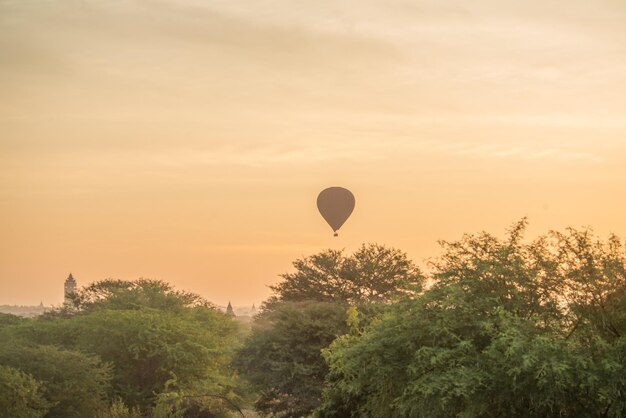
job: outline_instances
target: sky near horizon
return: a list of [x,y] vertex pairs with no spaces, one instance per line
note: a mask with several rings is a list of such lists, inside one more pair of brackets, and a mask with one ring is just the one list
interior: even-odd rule
[[[0,304],[60,304],[63,281],[71,271],[81,285],[108,277],[161,279],[221,304],[249,305],[263,301],[294,259],[334,247],[354,251],[361,243],[374,242],[400,248],[419,264],[439,253],[438,239],[455,240],[464,233],[485,230],[500,235],[514,222],[528,215],[530,238],[553,228],[592,226],[602,238],[611,232],[626,238],[626,3],[622,0],[570,1],[456,0],[262,1],[140,0],[0,0]],[[316,195],[328,186],[343,186],[355,193],[356,209],[336,239],[316,209]]]

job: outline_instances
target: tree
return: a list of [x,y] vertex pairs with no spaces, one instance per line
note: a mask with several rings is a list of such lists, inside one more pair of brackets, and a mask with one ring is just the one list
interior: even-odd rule
[[521,243],[526,223],[522,221],[511,229],[505,241],[485,233],[442,245],[446,251],[433,265],[433,286],[425,292],[390,306],[380,321],[373,322],[361,333],[351,333],[336,340],[324,354],[330,368],[322,404],[315,414],[321,417],[437,417],[460,416],[474,417],[525,416],[535,417],[626,416],[626,330],[625,313],[626,265],[623,247],[615,236],[604,242],[597,241],[589,230],[547,234],[528,244]]
[[218,311],[201,307],[189,309],[184,315],[153,309],[137,309],[127,310],[97,309],[69,317],[52,320],[36,320],[25,324],[12,332],[15,337],[37,344],[54,344],[96,355],[112,365],[112,387],[109,391],[109,399],[121,398],[129,407],[139,406],[144,412],[154,406],[157,396],[164,391],[188,390],[208,391],[220,394],[231,390],[235,384],[228,369],[231,352],[236,348],[239,335],[238,324]]
[[79,330],[76,346],[87,352],[95,353],[115,365],[114,374],[114,395],[123,399],[127,405],[148,409],[154,404],[157,394],[167,390],[190,389],[197,385],[199,390],[209,390],[215,393],[227,392],[233,385],[227,367],[238,333],[237,324],[219,312],[206,309],[199,309],[185,315],[153,310],[100,310],[87,315],[75,317],[72,321],[72,326]]
[[364,303],[386,303],[413,291],[419,290],[423,282],[423,276],[417,267],[407,258],[406,254],[398,250],[375,244],[364,245],[351,256],[345,256],[343,251],[329,250],[293,262],[296,272],[282,274],[283,282],[271,287],[275,294],[265,306],[281,301],[294,301],[313,300],[327,302],[341,302],[353,304]]
[[105,399],[110,382],[110,366],[103,364],[99,358],[74,351],[66,350],[52,346],[35,346],[27,345],[19,341],[7,341],[0,345],[0,365],[9,366],[31,376],[39,382],[37,393],[44,398],[49,406],[49,410],[45,416],[51,418],[80,418],[88,416],[106,405]]
[[11,367],[0,365],[0,410],[4,416],[26,418],[42,418],[48,411],[50,405],[46,402],[41,393],[41,382],[37,381],[31,376]]
[[327,367],[321,356],[321,350],[336,338],[347,331],[346,311],[351,304],[359,306],[363,323],[374,317],[382,305],[416,291],[421,287],[423,276],[403,252],[375,244],[365,245],[348,257],[341,251],[329,250],[294,262],[295,272],[281,275],[284,281],[271,287],[275,294],[263,304],[263,310],[254,322],[252,333],[237,356],[238,370],[257,386],[261,393],[256,407],[263,411],[298,416],[309,413],[318,403]]
[[25,319],[18,316],[11,314],[0,313],[0,327],[17,324],[23,321]]
[[346,317],[346,306],[324,302],[308,301],[304,302],[283,302],[272,310],[264,313],[253,325],[252,332],[243,349],[239,351],[235,360],[235,365],[261,393],[256,405],[257,409],[266,413],[278,413],[288,417],[297,417],[306,416],[317,406],[327,368],[320,354],[321,349],[328,346],[335,338],[347,332]]
[[122,400],[118,398],[111,403],[108,408],[101,411],[98,411],[93,414],[93,418],[143,418],[137,408],[130,409],[124,404]]
[[123,280],[107,279],[92,284],[79,290],[74,294],[72,299],[74,308],[78,310],[109,309],[131,309],[150,308],[181,313],[190,308],[197,307],[215,307],[211,303],[194,293],[176,290],[168,283],[158,280],[141,279],[130,281]]
[[[35,346],[54,345],[96,356],[111,365],[111,386],[107,393],[109,400],[119,399],[130,408],[139,408],[141,413],[148,414],[161,394],[189,396],[211,394],[229,400],[237,400],[235,375],[230,369],[230,361],[233,351],[238,347],[241,336],[239,324],[216,309],[197,295],[173,290],[167,283],[140,280],[135,282],[112,281],[99,282],[78,293],[76,307],[73,311],[26,321],[0,329],[0,335]],[[203,403],[202,407],[214,412],[226,409],[229,404],[224,400]]]

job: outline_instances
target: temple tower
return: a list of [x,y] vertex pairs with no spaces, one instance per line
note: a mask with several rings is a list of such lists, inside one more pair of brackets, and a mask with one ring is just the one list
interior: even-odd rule
[[230,316],[231,317],[235,317],[235,315],[231,304],[230,302],[230,300],[226,309],[226,315]]
[[64,306],[70,306],[72,305],[71,298],[72,296],[76,291],[77,286],[76,281],[73,277],[71,273],[70,273],[64,284]]

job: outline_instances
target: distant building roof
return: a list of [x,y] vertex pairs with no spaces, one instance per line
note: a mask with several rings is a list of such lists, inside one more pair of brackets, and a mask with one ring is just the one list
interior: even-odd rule
[[226,315],[228,315],[232,317],[234,317],[236,316],[231,305],[230,300],[226,309]]

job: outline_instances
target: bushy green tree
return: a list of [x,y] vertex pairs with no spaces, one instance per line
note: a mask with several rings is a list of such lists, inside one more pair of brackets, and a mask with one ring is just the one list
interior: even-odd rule
[[24,320],[24,318],[19,317],[15,315],[11,314],[0,313],[0,327],[17,324],[18,323]]
[[236,356],[235,364],[259,391],[260,396],[256,404],[257,409],[266,413],[279,413],[289,417],[298,417],[305,416],[317,406],[327,368],[320,354],[321,350],[329,345],[333,340],[347,331],[345,305],[322,302],[309,301],[305,302],[285,302],[275,306],[274,310],[266,312],[253,324],[252,332],[245,346]]
[[[176,291],[163,282],[140,280],[135,282],[108,281],[97,283],[77,293],[75,309],[2,327],[0,335],[35,346],[58,346],[96,356],[111,365],[111,386],[107,393],[109,400],[120,399],[131,409],[137,407],[146,415],[153,407],[161,393],[193,395],[209,393],[236,400],[237,395],[235,374],[230,369],[230,359],[241,338],[240,325],[195,294]],[[204,407],[224,410],[219,402],[205,402]]]
[[617,238],[611,236],[607,242],[600,242],[588,231],[569,230],[565,233],[552,233],[527,244],[522,243],[525,221],[513,227],[506,241],[487,234],[466,236],[459,242],[444,243],[445,254],[433,263],[433,287],[422,294],[392,305],[380,320],[371,324],[362,332],[339,337],[324,354],[330,368],[322,406],[316,412],[319,417],[491,417],[512,416],[617,417],[626,415],[626,325],[624,315],[626,281],[624,249]]
[[386,303],[420,288],[424,278],[419,270],[402,251],[375,244],[364,245],[351,255],[347,257],[342,250],[329,250],[301,259],[296,260],[293,264],[296,271],[280,275],[284,280],[271,288],[275,294],[269,300],[269,304],[284,301],[296,301],[313,300],[325,302],[337,302],[354,304],[365,303]]
[[214,391],[220,393],[231,390],[234,384],[228,367],[231,353],[236,347],[239,334],[238,324],[220,312],[205,308],[191,308],[184,315],[155,309],[136,309],[128,310],[96,309],[67,318],[33,321],[13,331],[14,336],[39,344],[56,344],[96,355],[112,365],[112,388],[109,392],[109,398],[120,398],[129,406],[139,406],[144,412],[153,406],[158,394],[166,390],[193,389]]
[[94,356],[53,346],[31,346],[18,341],[6,341],[0,345],[0,364],[11,367],[31,376],[41,384],[37,392],[43,397],[49,406],[49,410],[45,416],[51,418],[80,418],[88,416],[104,407],[106,396],[110,383],[110,367]]
[[346,311],[350,305],[359,305],[363,325],[379,311],[381,305],[413,293],[421,288],[423,277],[418,268],[401,251],[374,244],[362,245],[356,252],[348,256],[343,251],[329,250],[293,262],[296,271],[281,276],[284,280],[272,288],[274,294],[263,306],[263,310],[254,323],[252,334],[246,341],[245,346],[238,354],[236,363],[240,372],[256,385],[260,392],[257,408],[265,412],[299,416],[306,415],[317,406],[327,367],[321,356],[321,350],[348,330]]
[[43,397],[41,393],[41,383],[29,375],[11,367],[0,365],[0,414],[3,416],[19,418],[40,418],[45,416],[49,409],[50,405]]
[[108,279],[93,283],[84,288],[77,290],[72,299],[75,310],[82,311],[98,309],[117,309],[125,310],[149,308],[180,313],[184,313],[188,308],[201,307],[214,307],[211,303],[198,295],[193,293],[174,289],[170,284],[159,280],[141,279],[129,281],[123,280]]
[[120,397],[129,405],[147,409],[153,405],[157,395],[165,390],[190,389],[197,385],[199,390],[222,392],[232,387],[233,383],[229,376],[228,366],[231,351],[236,347],[237,324],[220,312],[207,309],[197,309],[182,315],[155,310],[100,310],[73,318],[70,325],[78,330],[75,346],[86,352],[95,353],[115,366],[113,373],[114,395]]
[[93,418],[142,418],[141,414],[137,408],[128,408],[121,399],[117,398],[108,407],[100,411],[96,411],[92,414]]

